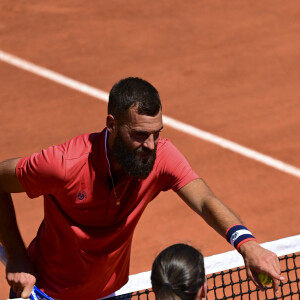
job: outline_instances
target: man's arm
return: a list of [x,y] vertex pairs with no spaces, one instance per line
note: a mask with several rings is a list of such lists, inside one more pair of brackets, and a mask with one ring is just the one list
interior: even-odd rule
[[[183,200],[213,228],[222,236],[224,237],[228,228],[236,224],[242,224],[240,219],[223,203],[215,196],[211,190],[202,179],[196,179],[180,189],[177,193]],[[268,250],[263,248],[255,241],[248,241],[240,246],[239,251],[244,258],[247,274],[257,287],[263,290],[263,287],[256,276],[260,272],[265,273],[272,277],[273,281],[273,286],[274,292],[278,291],[279,284],[280,280],[285,280],[281,275],[279,260],[276,254]]]
[[13,159],[0,163],[0,240],[7,254],[6,274],[8,283],[11,285],[15,293],[17,293],[18,297],[27,298],[29,297],[36,280],[34,275],[34,271],[32,265],[29,260],[26,249],[17,225],[14,207],[10,193],[15,193],[24,192],[24,190],[17,178],[15,172],[16,166],[19,159]]

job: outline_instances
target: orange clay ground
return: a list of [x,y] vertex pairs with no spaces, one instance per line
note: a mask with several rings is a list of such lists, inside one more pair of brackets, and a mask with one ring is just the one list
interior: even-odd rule
[[[139,76],[149,81],[159,90],[163,103],[163,114],[258,151],[299,168],[300,130],[300,38],[300,4],[297,0],[284,2],[277,0],[255,1],[139,1],[135,0],[121,1],[43,1],[1,1],[0,6],[0,50],[14,55],[107,92],[116,81],[127,76]],[[238,214],[261,243],[299,234],[300,222],[300,186],[298,178],[166,126],[161,135],[168,138],[182,151],[196,172],[205,180],[218,196]],[[0,61],[0,96],[1,110],[0,127],[1,137],[0,160],[27,155],[85,132],[100,131],[105,125],[106,103]],[[150,204],[136,229],[131,260],[131,274],[149,270],[156,254],[165,247],[176,242],[189,242],[201,249],[206,256],[230,250],[231,246],[188,208],[171,190],[162,194]],[[25,194],[13,195],[19,225],[26,244],[33,238],[43,217],[42,198],[29,200]],[[9,287],[5,280],[4,268],[0,266],[0,299],[7,299]]]

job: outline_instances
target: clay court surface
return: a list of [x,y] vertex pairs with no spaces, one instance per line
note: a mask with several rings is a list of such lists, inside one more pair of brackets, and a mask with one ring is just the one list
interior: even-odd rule
[[[127,76],[137,76],[148,80],[159,90],[163,103],[164,115],[227,139],[300,169],[300,38],[300,1],[139,1],[34,1],[0,1],[0,50],[78,81],[107,92],[116,81]],[[300,222],[300,178],[177,130],[166,125],[162,133],[162,137],[168,137],[184,154],[197,173],[205,180],[218,196],[239,215],[261,243],[299,234]],[[0,160],[31,154],[51,145],[60,143],[82,133],[99,131],[105,126],[106,106],[105,102],[4,62],[0,60],[0,96],[1,110],[0,127],[1,137]],[[171,243],[188,242],[201,249],[206,256],[231,250],[231,246],[188,208],[171,190],[162,194],[150,204],[136,229],[131,261],[131,274],[149,270],[156,254]],[[13,195],[19,225],[26,244],[34,237],[43,216],[42,198],[29,200],[25,194]],[[9,291],[2,265],[0,271],[0,299],[6,299]]]

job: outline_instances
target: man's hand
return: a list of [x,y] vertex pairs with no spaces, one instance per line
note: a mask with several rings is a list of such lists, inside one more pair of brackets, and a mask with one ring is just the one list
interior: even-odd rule
[[33,288],[36,282],[36,277],[32,265],[28,259],[24,260],[18,258],[13,260],[8,260],[6,267],[6,278],[8,283],[12,288],[15,293],[16,293],[17,297],[25,298],[29,298]]
[[263,291],[265,289],[261,283],[258,278],[258,273],[264,273],[268,275],[272,278],[273,282],[273,287],[274,293],[278,293],[280,281],[282,281],[285,279],[281,275],[281,270],[279,260],[276,254],[260,246],[257,242],[253,241],[248,241],[250,242],[246,242],[240,246],[239,250],[243,257],[245,262],[245,265],[248,277],[252,280],[256,287]]

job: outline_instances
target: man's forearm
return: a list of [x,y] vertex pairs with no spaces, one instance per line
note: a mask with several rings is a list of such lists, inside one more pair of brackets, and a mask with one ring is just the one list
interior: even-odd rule
[[11,196],[9,193],[0,192],[0,241],[5,249],[7,253],[8,258],[23,255],[27,255],[26,248],[23,241],[19,230],[17,225],[14,207]]
[[204,201],[202,208],[201,215],[204,220],[221,235],[224,237],[227,229],[231,226],[235,224],[242,223],[242,222],[238,216],[216,197],[211,197]]
[[241,223],[241,221],[235,213],[231,211],[228,207],[217,198],[212,191],[205,182],[201,179],[196,179],[188,184],[182,188],[177,192],[180,197],[198,214],[206,221],[206,223],[216,230],[219,234],[225,237],[226,230],[231,226],[238,223]]

